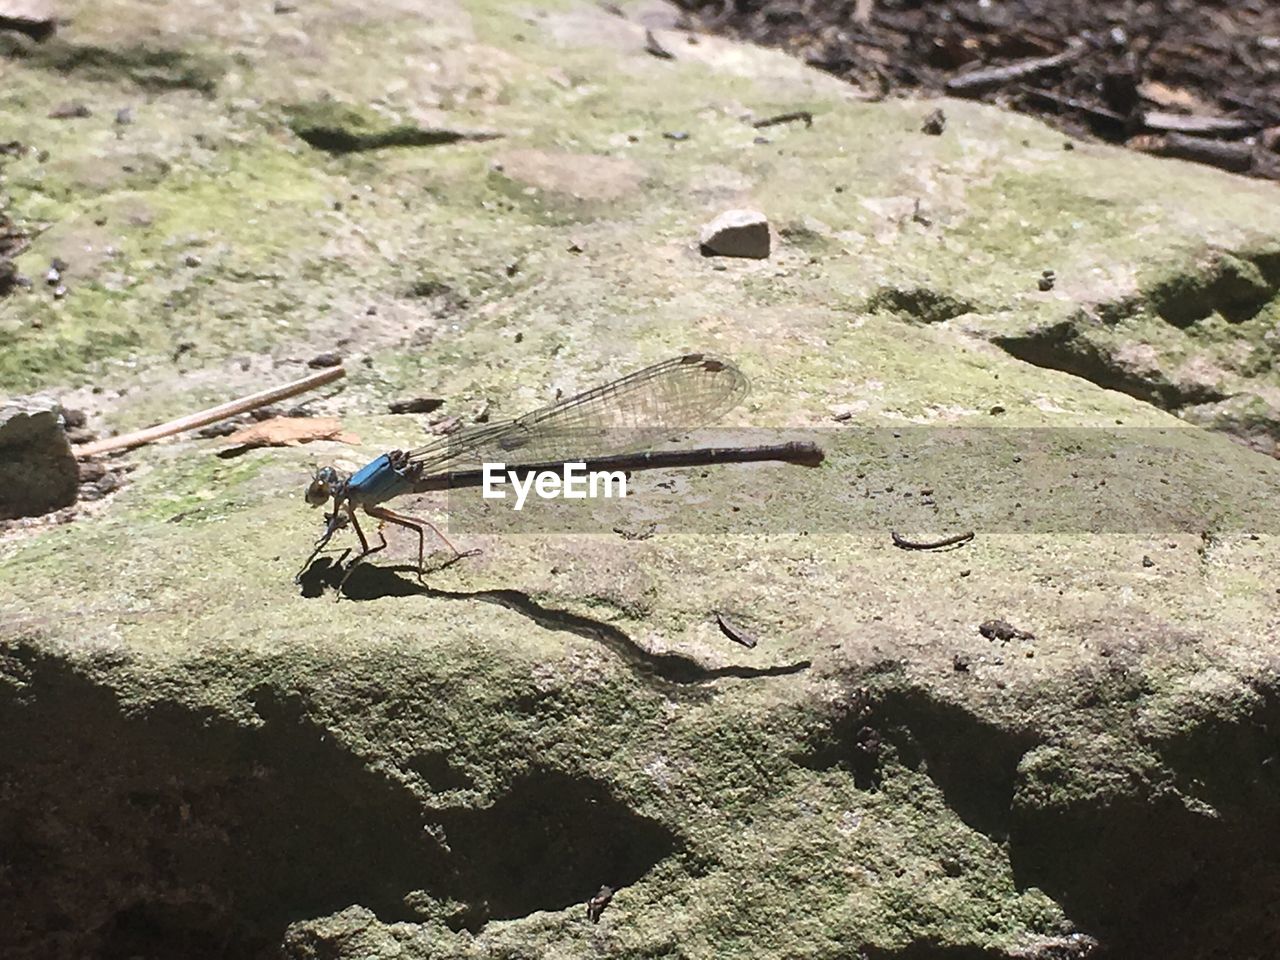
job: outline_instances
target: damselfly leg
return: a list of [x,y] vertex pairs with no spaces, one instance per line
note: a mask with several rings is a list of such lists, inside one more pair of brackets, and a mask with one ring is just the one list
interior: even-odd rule
[[[367,506],[364,511],[371,517],[412,530],[418,535],[419,543],[417,573],[419,581],[425,583],[425,545],[426,531],[430,530],[454,554],[446,566],[466,557],[477,555],[481,551],[475,550],[465,552],[459,551],[435,525],[427,521],[420,520],[377,506]],[[371,548],[356,518],[354,509],[348,505],[349,520],[359,539],[362,551],[352,560],[338,585],[337,591],[338,595],[358,564],[367,557],[386,548],[387,542],[380,528],[377,532],[381,543]]]

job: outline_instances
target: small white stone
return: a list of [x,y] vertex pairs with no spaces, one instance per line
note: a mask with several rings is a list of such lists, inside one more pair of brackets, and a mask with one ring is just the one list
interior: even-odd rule
[[724,212],[703,227],[700,238],[701,250],[704,256],[721,256],[763,259],[769,257],[771,240],[768,220],[763,213],[751,210],[737,209]]

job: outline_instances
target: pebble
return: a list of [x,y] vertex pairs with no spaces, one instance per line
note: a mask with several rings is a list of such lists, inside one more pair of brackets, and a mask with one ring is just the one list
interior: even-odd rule
[[721,256],[760,259],[768,258],[771,246],[769,223],[765,214],[754,210],[737,209],[724,212],[703,227],[700,236],[701,253],[705,256]]
[[331,351],[316,355],[308,361],[308,366],[315,369],[326,368],[338,366],[342,363],[342,355],[336,352]]

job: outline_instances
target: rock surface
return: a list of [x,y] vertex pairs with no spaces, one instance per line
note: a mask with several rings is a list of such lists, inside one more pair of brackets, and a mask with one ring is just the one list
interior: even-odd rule
[[75,503],[79,478],[78,467],[64,431],[59,404],[49,397],[29,397],[10,400],[0,405],[0,519],[40,515]]
[[[223,459],[217,439],[180,438],[129,454],[136,468],[100,508],[60,528],[7,531],[0,540],[0,905],[0,955],[24,960],[97,956],[374,957],[1085,957],[1096,939],[1118,956],[1222,957],[1274,952],[1280,708],[1280,546],[1269,507],[1280,464],[1187,420],[1268,437],[1275,431],[1278,208],[1273,185],[1063,139],[1036,123],[969,102],[876,102],[780,53],[681,33],[654,3],[623,4],[621,17],[585,0],[540,4],[325,0],[289,5],[99,1],[67,4],[57,39],[3,44],[6,93],[31,148],[2,159],[15,222],[50,225],[18,260],[27,277],[63,257],[75,277],[60,300],[43,284],[11,292],[0,311],[0,390],[51,392],[105,431],[125,431],[301,376],[317,353],[340,350],[352,372],[342,392],[304,399],[365,442],[265,448]],[[321,522],[301,496],[314,468],[428,441],[448,418],[510,417],[686,348],[730,355],[754,384],[729,426],[821,429],[828,461],[799,475],[765,467],[684,472],[657,479],[640,503],[682,511],[668,522],[581,536],[446,529],[455,544],[485,551],[416,582],[416,540],[398,532],[335,604],[315,576],[292,582]],[[1066,503],[1074,519],[1028,532],[997,516],[954,550],[900,550],[889,531],[923,542],[956,534],[954,505],[993,503],[1037,474],[999,455],[947,476],[886,443],[993,425],[1023,430],[1065,458],[1067,431],[1126,430],[1168,444],[1143,470],[1131,513],[1103,497],[1120,480],[1041,470],[1053,483],[1023,504]],[[767,210],[777,239],[769,260],[702,259],[690,239],[721,210]],[[348,104],[356,151],[308,143],[298,106]],[[384,412],[392,399],[446,397],[439,424]],[[406,142],[403,129],[502,132],[496,141]],[[750,120],[799,111],[814,121],[759,133]],[[995,619],[1035,639],[985,639],[978,627]],[[717,626],[721,611],[758,641],[748,649]],[[617,891],[596,924],[585,907],[605,884]],[[47,115],[69,100],[92,111],[73,123]],[[760,502],[790,521],[746,523]],[[923,118],[942,107],[946,131],[922,134]],[[1185,508],[1181,519],[1143,520],[1162,505]],[[404,507],[440,522],[439,500]],[[672,57],[646,53],[646,30]]]

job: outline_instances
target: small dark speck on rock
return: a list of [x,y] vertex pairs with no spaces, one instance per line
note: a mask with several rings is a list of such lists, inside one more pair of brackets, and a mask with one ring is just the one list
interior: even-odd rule
[[996,416],[1005,413],[1005,408],[1001,405],[997,404],[992,406],[989,410],[989,415]]
[[1046,292],[1052,290],[1054,286],[1054,278],[1050,276],[1041,276],[1037,282],[1038,289],[1042,292]]
[[953,669],[957,672],[968,672],[971,664],[970,658],[964,654],[955,654],[953,658]]
[[63,119],[84,118],[92,115],[92,111],[84,104],[80,102],[66,102],[55,107],[47,114],[50,119]]
[[365,314],[369,316],[377,315],[377,306],[371,305],[366,308]]
[[935,136],[940,135],[944,132],[946,125],[946,118],[942,109],[938,108],[931,112],[924,120],[921,129],[924,134]]
[[317,369],[339,366],[342,362],[342,356],[336,352],[331,351],[319,354],[311,358],[308,362],[308,366]]
[[62,299],[68,294],[68,288],[64,285],[58,285],[53,292],[54,299]]
[[663,137],[666,139],[678,142],[689,140],[690,134],[683,131],[669,131],[663,133]]
[[1148,556],[1144,555],[1142,559],[1142,566],[1145,568],[1150,568],[1155,566],[1154,561]]
[[1073,142],[1069,141],[1064,141],[1063,146],[1063,151],[1074,151],[1074,146]]
[[184,264],[188,267],[192,267],[192,268],[200,266],[202,262],[201,258],[197,255],[193,253],[189,253],[184,258]]

